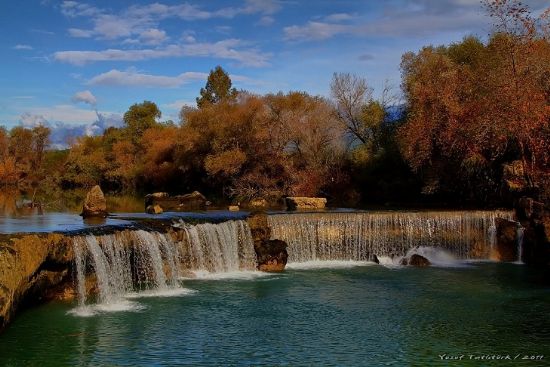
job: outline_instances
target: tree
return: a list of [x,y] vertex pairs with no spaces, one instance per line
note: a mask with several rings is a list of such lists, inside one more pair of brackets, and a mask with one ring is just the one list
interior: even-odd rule
[[368,143],[370,132],[363,123],[362,114],[363,107],[372,100],[372,89],[368,85],[366,79],[357,76],[349,73],[334,73],[331,85],[331,93],[336,102],[337,111],[340,118],[343,122],[347,131],[351,134],[353,138],[358,139],[362,144]]
[[145,101],[141,103],[132,105],[126,113],[124,114],[123,119],[128,134],[130,138],[135,144],[139,143],[144,131],[157,125],[157,121],[161,116],[161,112],[155,103],[149,101]]
[[210,104],[216,104],[223,101],[232,102],[236,99],[237,93],[236,89],[232,87],[232,82],[229,76],[221,66],[216,66],[215,70],[211,70],[207,80],[206,86],[200,90],[200,97],[196,97],[197,107],[202,108]]

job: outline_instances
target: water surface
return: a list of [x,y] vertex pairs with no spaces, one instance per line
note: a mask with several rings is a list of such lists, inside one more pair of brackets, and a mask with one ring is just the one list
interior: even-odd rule
[[[337,366],[414,365],[418,366],[463,365],[480,366],[521,365],[538,366],[547,364],[550,356],[550,288],[540,282],[540,274],[524,266],[478,262],[459,268],[432,267],[425,269],[406,268],[390,269],[376,265],[330,268],[302,269],[298,266],[282,274],[257,277],[255,272],[217,278],[210,276],[183,281],[183,287],[196,291],[173,297],[156,297],[130,298],[140,305],[139,311],[105,312],[89,317],[79,317],[68,313],[76,305],[54,303],[23,311],[0,337],[0,365],[24,366],[168,366],[181,365],[204,366]],[[468,355],[544,355],[543,361],[469,361]],[[439,355],[465,355],[465,360],[452,363],[442,361]]]

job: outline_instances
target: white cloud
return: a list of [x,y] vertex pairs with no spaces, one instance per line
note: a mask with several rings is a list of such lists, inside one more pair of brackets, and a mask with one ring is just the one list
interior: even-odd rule
[[165,31],[154,28],[150,28],[142,32],[139,37],[141,41],[145,44],[150,45],[158,45],[166,41],[168,38]]
[[92,24],[92,29],[79,29],[73,28],[69,29],[69,34],[74,37],[93,37],[112,40],[137,36],[151,28],[157,28],[160,21],[171,18],[177,18],[187,21],[192,21],[216,18],[231,18],[244,14],[256,14],[269,15],[278,11],[281,6],[277,0],[246,0],[243,7],[227,7],[212,11],[203,10],[199,6],[187,3],[172,5],[166,5],[158,2],[145,5],[134,5],[115,13],[86,4],[73,1],[64,1],[61,6],[61,13],[70,18],[83,17],[89,17]]
[[305,26],[295,26],[297,25],[289,26],[284,28],[285,38],[288,40],[304,41],[302,40],[321,40],[331,38],[339,34],[348,33],[353,32],[354,26],[338,24],[321,22],[309,21]]
[[[26,112],[20,115],[19,120],[20,124],[26,127],[32,128],[40,125],[45,126],[50,128],[51,132],[50,136],[51,146],[57,149],[64,149],[76,138],[84,135],[88,136],[101,134],[106,128],[113,127],[118,127],[122,126],[122,116],[118,114],[106,112],[95,112],[89,116],[93,119],[89,122],[84,122],[78,123],[56,120],[48,118],[39,112]],[[54,106],[54,110],[59,108],[59,106]],[[47,107],[42,111],[48,111]]]
[[263,54],[258,50],[250,48],[242,48],[246,43],[237,39],[228,39],[212,43],[194,43],[182,45],[170,45],[163,48],[132,50],[110,49],[99,51],[61,51],[54,53],[53,58],[58,61],[80,66],[94,62],[107,61],[137,61],[161,58],[189,56],[198,57],[212,57],[237,61],[246,66],[259,67],[268,65],[269,54]]
[[88,104],[92,106],[94,106],[97,104],[97,100],[95,96],[88,90],[84,90],[76,93],[75,94],[72,98],[72,101],[76,103],[80,102]]
[[94,32],[90,30],[87,30],[75,28],[69,28],[68,30],[68,34],[73,37],[78,38],[89,38],[93,36]]
[[351,14],[345,13],[333,13],[335,14],[331,14],[325,17],[324,20],[328,22],[338,22],[350,20],[354,18],[355,18],[355,16]]
[[273,24],[275,20],[273,17],[269,16],[264,16],[260,18],[260,20],[255,24],[262,26],[269,26]]
[[177,100],[167,104],[164,104],[160,107],[165,107],[166,109],[180,111],[182,107],[186,106],[190,107],[194,107],[196,106],[196,102],[195,101],[183,100]]
[[134,71],[121,71],[114,69],[105,73],[99,74],[88,81],[88,85],[132,86],[152,87],[171,88],[179,87],[187,83],[199,80],[206,80],[208,74],[199,72],[186,72],[176,76],[165,76],[145,74]]
[[[197,81],[204,81],[208,78],[208,73],[200,72],[185,72],[175,76],[154,75],[142,73],[134,69],[123,71],[114,69],[95,76],[86,83],[89,85],[128,86],[152,87],[165,88],[176,88],[189,83]],[[265,83],[250,78],[246,76],[240,75],[230,74],[230,78],[234,83],[239,84],[259,86]]]
[[[36,107],[28,109],[26,112],[31,115],[38,115],[49,121],[56,121],[68,124],[88,124],[94,122],[97,118],[96,112],[92,110],[79,108],[73,105],[56,105],[52,107]],[[111,114],[108,112],[101,112],[107,114]]]
[[33,50],[33,47],[29,45],[23,44],[18,44],[14,46],[13,49],[18,50]]

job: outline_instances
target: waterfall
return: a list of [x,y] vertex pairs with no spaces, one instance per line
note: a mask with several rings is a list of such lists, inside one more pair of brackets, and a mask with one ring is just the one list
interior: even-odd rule
[[516,234],[517,233],[516,237],[517,243],[517,251],[518,257],[516,263],[521,264],[523,264],[523,252],[524,232],[524,226],[523,228],[519,222]]
[[195,225],[188,225],[184,223],[179,223],[184,232],[184,250],[188,254],[186,264],[188,269],[193,270],[202,270],[216,273],[237,271],[242,270],[253,270],[256,266],[256,257],[253,246],[253,242],[250,230],[246,221],[238,220],[215,224],[207,223]]
[[83,308],[87,302],[86,274],[94,275],[90,280],[97,288],[97,301],[100,306],[118,310],[115,306],[125,302],[134,290],[145,291],[139,294],[169,294],[169,290],[182,290],[178,282],[185,270],[201,270],[216,273],[255,269],[256,260],[251,233],[246,221],[237,220],[214,224],[209,223],[192,225],[180,221],[173,226],[182,230],[179,238],[177,232],[170,234],[141,230],[124,230],[113,234],[76,236],[72,239],[75,258],[75,275],[79,307]]
[[272,230],[272,238],[286,241],[288,245],[289,262],[301,262],[321,260],[341,260],[368,261],[373,259],[374,255],[392,257],[405,256],[410,249],[421,246],[442,248],[459,259],[486,258],[492,242],[491,233],[495,218],[500,217],[512,219],[512,212],[500,211],[484,211],[452,212],[388,212],[280,214],[269,216],[268,220]]

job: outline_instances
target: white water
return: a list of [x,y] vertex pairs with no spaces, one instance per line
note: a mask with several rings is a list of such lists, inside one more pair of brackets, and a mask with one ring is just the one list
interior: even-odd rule
[[[174,226],[181,228],[184,237],[178,240],[173,235],[141,230],[128,230],[107,235],[96,235],[76,236],[73,241],[78,299],[78,307],[70,313],[80,316],[91,316],[100,312],[139,311],[145,308],[133,299],[148,297],[169,297],[193,294],[193,290],[182,288],[179,283],[185,270],[197,272],[193,278],[208,279],[251,279],[265,275],[254,270],[256,263],[251,234],[247,222],[238,220],[214,224],[189,225],[181,222]],[[90,281],[91,285],[97,287],[97,303],[89,303],[86,284],[86,274],[94,274]]]
[[254,270],[256,267],[256,256],[254,250],[252,237],[247,222],[240,220],[236,220],[215,224],[207,223],[195,225],[189,225],[182,222],[177,226],[184,230],[184,238],[182,242],[185,251],[188,255],[186,259],[187,268],[191,270],[202,271],[206,271],[210,273],[225,273],[246,270]]
[[517,235],[516,234],[517,242],[517,251],[518,257],[516,262],[514,263],[519,264],[524,264],[523,261],[523,252],[524,232],[524,228],[518,222]]
[[[287,241],[290,264],[320,261],[372,261],[375,255],[388,263],[403,257],[413,248],[437,248],[446,251],[458,259],[484,258],[488,256],[493,239],[491,228],[495,225],[495,217],[512,218],[512,212],[496,211],[459,211],[455,212],[403,212],[325,213],[283,214],[268,216],[269,224],[272,228],[272,238]],[[441,255],[434,260],[441,264],[454,262]]]

